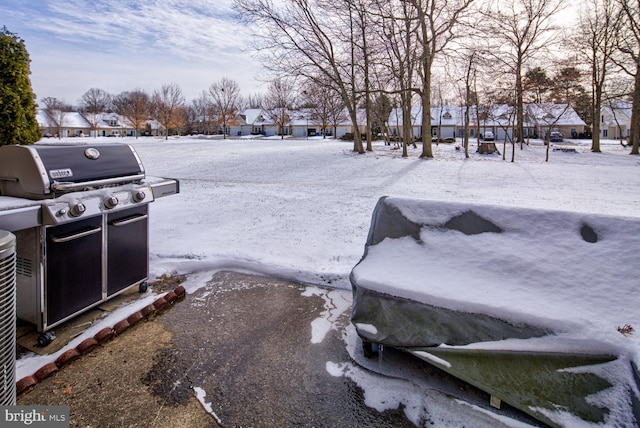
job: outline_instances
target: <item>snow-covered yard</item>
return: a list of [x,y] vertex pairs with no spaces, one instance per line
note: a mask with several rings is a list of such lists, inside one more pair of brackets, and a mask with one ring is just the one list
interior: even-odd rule
[[[210,276],[210,272],[221,269],[255,272],[321,286],[350,289],[349,274],[362,256],[374,206],[381,195],[449,202],[496,205],[503,208],[570,211],[584,215],[623,216],[640,220],[640,157],[628,155],[629,150],[612,141],[602,141],[603,153],[590,153],[590,141],[570,141],[576,152],[551,151],[549,162],[545,162],[545,146],[539,141],[516,148],[515,163],[511,163],[511,147],[507,146],[506,162],[501,155],[478,155],[472,143],[470,160],[453,144],[434,145],[434,160],[418,159],[419,149],[411,148],[409,158],[401,158],[401,152],[379,142],[374,143],[374,151],[363,155],[352,152],[352,143],[314,138],[308,140],[276,139],[214,139],[184,137],[168,139],[118,139],[134,146],[141,158],[148,175],[175,178],[180,181],[180,194],[156,200],[151,206],[150,227],[150,274],[152,278],[167,273],[191,274],[187,291],[198,289]],[[627,277],[634,268],[616,269],[620,263],[614,252],[608,252],[611,259],[602,263],[610,267],[611,281],[627,283],[626,289],[640,289],[640,275]],[[636,350],[640,349],[640,324],[629,321],[636,331],[629,336]],[[624,296],[628,307],[640,307],[640,292]],[[625,258],[634,261],[635,270],[640,268],[638,248],[619,248],[634,255]],[[594,319],[617,310],[595,305]],[[573,257],[569,270],[580,271],[579,258]],[[97,141],[77,138],[68,141]],[[639,350],[634,357],[640,366]],[[388,270],[395,270],[390,258]]]

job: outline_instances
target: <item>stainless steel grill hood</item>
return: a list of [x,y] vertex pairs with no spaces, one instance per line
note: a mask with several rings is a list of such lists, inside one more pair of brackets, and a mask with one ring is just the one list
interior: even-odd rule
[[131,146],[124,144],[58,145],[0,146],[0,195],[36,199],[54,198],[69,192],[138,182],[145,178],[144,168],[136,152]]

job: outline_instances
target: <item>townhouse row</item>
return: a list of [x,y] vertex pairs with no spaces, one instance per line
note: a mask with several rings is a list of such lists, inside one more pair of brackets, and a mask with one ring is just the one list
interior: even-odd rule
[[[246,109],[236,116],[224,129],[220,126],[213,127],[213,133],[224,133],[230,136],[267,136],[282,135],[300,138],[319,135],[340,138],[354,132],[353,125],[345,113],[334,123],[323,125],[310,111],[302,110],[288,111],[288,119],[283,126],[278,126],[263,109]],[[431,107],[431,126],[430,135],[442,139],[463,137],[466,129],[472,139],[491,131],[498,142],[514,135],[515,111],[511,105],[495,105],[467,108],[463,106],[446,105]],[[44,110],[38,110],[37,119],[43,136],[79,137],[160,136],[166,136],[166,129],[156,120],[148,119],[142,129],[136,130],[125,117],[112,113],[105,113],[89,118],[78,111],[50,115]],[[567,138],[585,138],[586,124],[570,106],[565,104],[529,104],[525,106],[524,125],[525,136],[542,138],[552,131],[559,131]],[[621,103],[617,106],[604,108],[601,115],[601,138],[626,138],[630,133],[631,103]],[[402,137],[406,129],[410,129],[412,137],[417,138],[423,135],[421,105],[411,108],[411,126],[405,127],[401,109],[392,109],[387,121],[377,127],[376,132],[385,133],[394,137]],[[358,111],[358,124],[360,132],[364,134],[366,121],[364,111]],[[191,132],[204,132],[204,128],[199,129]]]

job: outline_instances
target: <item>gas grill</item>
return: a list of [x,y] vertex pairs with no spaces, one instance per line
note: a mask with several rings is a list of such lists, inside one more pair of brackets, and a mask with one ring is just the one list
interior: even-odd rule
[[[135,286],[145,289],[148,278],[148,227],[149,205],[154,199],[179,192],[179,182],[173,179],[146,177],[144,168],[134,148],[126,144],[97,144],[0,146],[0,228],[15,233],[17,240],[17,313],[19,318],[34,324],[41,333]],[[49,336],[42,334],[39,341],[46,345]]]

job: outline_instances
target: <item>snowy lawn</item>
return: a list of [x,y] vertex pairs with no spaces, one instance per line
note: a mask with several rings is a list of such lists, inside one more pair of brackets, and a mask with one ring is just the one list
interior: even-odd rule
[[[640,157],[628,155],[629,150],[612,141],[602,141],[603,153],[590,153],[590,141],[571,141],[578,153],[551,151],[549,162],[545,162],[545,148],[540,141],[516,148],[515,163],[510,162],[512,149],[507,146],[506,161],[499,155],[477,155],[472,143],[469,160],[454,144],[434,145],[435,160],[418,159],[419,149],[410,148],[408,158],[380,142],[374,143],[374,152],[363,154],[352,153],[352,143],[327,139],[292,140],[264,139],[211,139],[184,137],[165,140],[146,138],[117,140],[134,146],[141,158],[148,175],[180,179],[180,193],[156,200],[150,207],[150,278],[169,273],[192,274],[187,284],[189,292],[203,286],[211,276],[210,272],[221,269],[260,273],[315,285],[349,289],[349,273],[362,256],[374,206],[381,195],[461,203],[488,204],[503,207],[572,211],[576,213],[640,218]],[[640,287],[640,275],[623,279],[615,275],[621,259],[608,252],[611,260],[603,261],[617,281],[625,281],[627,288]],[[640,292],[625,296],[628,304],[640,308]],[[18,377],[30,373],[30,364],[18,363]],[[632,325],[636,331],[630,339],[638,343],[640,325]],[[638,268],[638,248],[627,248],[632,254]],[[579,261],[573,256],[571,270],[580,270]],[[68,141],[93,142],[97,140],[75,138]],[[114,139],[101,139],[97,142],[110,142]],[[395,270],[390,259],[388,269]]]

